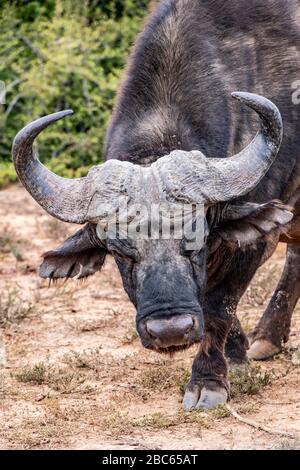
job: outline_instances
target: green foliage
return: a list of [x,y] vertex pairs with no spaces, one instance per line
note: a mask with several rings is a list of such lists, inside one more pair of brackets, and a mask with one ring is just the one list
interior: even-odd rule
[[41,160],[47,163],[50,168],[59,174],[70,177],[84,175],[90,166],[102,160],[102,151],[107,124],[115,101],[116,92],[128,53],[137,33],[141,28],[149,0],[86,0],[78,1],[58,0],[6,1],[0,0],[0,80],[6,83],[6,105],[0,105],[0,186],[16,178],[10,165],[2,163],[10,161],[11,146],[14,136],[25,124],[40,116],[63,109],[73,108],[74,115],[54,125],[42,133],[38,140],[38,149]]
[[13,164],[11,162],[7,162],[3,161],[5,162],[0,162],[0,188],[5,186],[12,182],[14,182],[17,180],[17,176],[15,172]]

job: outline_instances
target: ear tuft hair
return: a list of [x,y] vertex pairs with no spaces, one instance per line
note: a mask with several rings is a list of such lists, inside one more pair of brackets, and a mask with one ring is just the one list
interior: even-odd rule
[[293,219],[293,210],[290,206],[284,205],[280,200],[273,200],[265,204],[245,203],[231,203],[227,205],[218,227],[215,227],[212,232],[212,247],[218,245],[222,241],[229,244],[234,243],[240,247],[244,247],[253,244],[260,239],[267,238],[273,234],[276,230],[282,233],[286,233],[286,225]]
[[95,227],[88,223],[84,228],[81,229],[69,238],[57,249],[47,252],[43,256],[43,261],[39,270],[39,275],[43,278],[49,279],[53,283],[60,279],[68,279],[76,277],[80,279],[88,277],[101,269],[104,263],[106,255],[106,250],[97,244],[97,239]]

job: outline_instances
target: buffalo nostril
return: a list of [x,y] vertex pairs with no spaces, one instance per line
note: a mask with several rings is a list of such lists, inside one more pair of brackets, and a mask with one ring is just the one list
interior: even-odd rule
[[166,338],[175,338],[182,337],[186,335],[193,329],[194,323],[193,317],[190,315],[184,315],[182,316],[174,316],[168,319],[155,319],[147,321],[146,326],[148,333],[153,337],[162,340]]

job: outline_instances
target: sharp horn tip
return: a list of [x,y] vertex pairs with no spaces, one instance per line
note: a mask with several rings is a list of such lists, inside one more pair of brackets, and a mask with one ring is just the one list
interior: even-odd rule
[[68,109],[66,110],[58,111],[58,112],[45,116],[45,118],[49,118],[50,117],[52,121],[56,121],[61,119],[67,116],[74,114],[74,111],[72,109]]
[[64,116],[73,115],[74,113],[75,112],[71,109],[69,109],[61,111],[62,115]]

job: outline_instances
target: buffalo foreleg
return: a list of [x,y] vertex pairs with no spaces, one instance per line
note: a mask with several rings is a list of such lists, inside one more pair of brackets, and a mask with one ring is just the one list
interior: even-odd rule
[[206,321],[205,336],[204,340],[201,342],[200,349],[194,360],[192,368],[192,376],[186,388],[183,405],[186,410],[190,410],[196,408],[213,408],[226,402],[229,396],[228,369],[224,355],[225,341],[232,322],[230,316],[224,312],[223,315],[214,316]]
[[227,338],[225,346],[225,354],[230,364],[234,365],[238,365],[247,362],[247,351],[249,347],[249,342],[246,333],[244,332],[239,320],[236,315],[234,315],[232,321],[231,327],[229,332]]
[[273,251],[273,247],[264,241],[256,245],[254,253],[250,248],[245,250],[236,250],[233,254],[225,276],[218,283],[214,282],[214,287],[210,290],[208,286],[205,304],[205,335],[200,345],[200,349],[193,362],[191,379],[187,385],[184,400],[184,408],[188,410],[195,408],[212,408],[227,401],[229,394],[228,367],[225,357],[225,350],[230,359],[235,362],[243,362],[246,358],[248,343],[246,337],[236,316],[236,308],[242,295],[245,291],[257,269],[262,263]]

